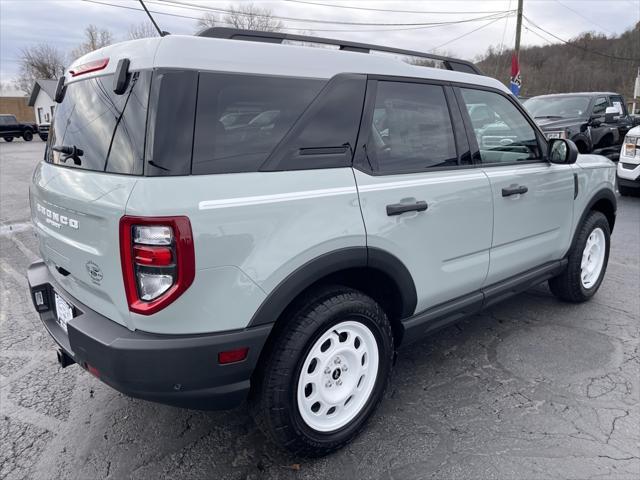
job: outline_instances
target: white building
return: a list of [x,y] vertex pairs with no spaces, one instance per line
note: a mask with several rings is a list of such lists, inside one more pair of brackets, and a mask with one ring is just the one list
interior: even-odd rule
[[53,114],[56,103],[54,101],[57,84],[57,80],[36,80],[27,104],[34,107],[35,116],[35,120],[38,125],[49,124],[53,118]]

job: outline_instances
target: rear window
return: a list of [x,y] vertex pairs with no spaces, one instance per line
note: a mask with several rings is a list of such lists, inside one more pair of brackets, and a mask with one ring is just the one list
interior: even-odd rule
[[[141,175],[143,171],[144,142],[151,72],[132,72],[127,90],[121,95],[116,95],[113,91],[113,75],[94,77],[67,85],[63,101],[56,107],[54,119],[50,129],[46,160],[52,163],[80,169],[134,175]],[[78,163],[52,147],[75,147],[83,152]]]
[[199,78],[192,166],[191,174],[205,174],[256,171],[295,123],[325,84],[324,80],[252,75],[201,73]]

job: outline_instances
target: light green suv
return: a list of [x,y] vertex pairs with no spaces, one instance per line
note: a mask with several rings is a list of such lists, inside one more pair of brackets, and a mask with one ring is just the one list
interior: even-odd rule
[[[30,266],[28,276],[35,307],[57,346],[60,365],[77,364],[121,392],[135,397],[192,408],[228,408],[248,399],[258,425],[275,443],[303,455],[324,455],[352,440],[379,404],[391,373],[394,353],[398,347],[544,280],[561,299],[581,303],[595,294],[604,278],[616,209],[614,165],[604,157],[578,154],[571,140],[548,140],[502,83],[481,74],[474,65],[460,60],[376,46],[262,32],[209,29],[196,36],[170,36],[126,42],[94,51],[73,63],[57,87],[55,113],[44,158],[34,172],[29,201],[43,259]],[[398,55],[427,57],[444,68],[416,66],[400,61]],[[309,48],[308,42],[337,44],[341,49]],[[376,49],[397,55],[370,55]]]

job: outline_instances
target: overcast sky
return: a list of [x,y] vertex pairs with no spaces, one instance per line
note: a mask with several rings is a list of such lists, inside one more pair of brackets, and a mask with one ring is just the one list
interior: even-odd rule
[[[139,9],[138,0],[0,0],[0,82],[10,82],[18,72],[20,48],[36,43],[45,42],[67,52],[82,41],[84,27],[92,23],[112,31],[117,40],[125,39],[130,25],[148,21],[145,12],[105,5],[110,4]],[[346,22],[402,24],[449,22],[476,18],[516,8],[517,0],[411,0],[382,1],[290,0],[253,0],[254,4],[271,9],[274,15],[297,18]],[[465,23],[425,28],[402,26],[363,26],[282,20],[287,27],[305,30],[308,34],[388,45],[400,48],[427,51],[442,45],[441,50],[469,60],[485,52],[490,45],[512,47],[515,35],[515,15],[496,20],[491,18]],[[585,31],[596,31],[610,36],[627,30],[640,20],[640,0],[524,0],[524,13],[532,22],[560,38],[569,39]],[[171,5],[164,0],[145,0],[149,9],[156,12],[154,16],[163,29],[175,34],[192,34],[197,28],[197,19],[206,11],[193,6],[222,8],[245,1],[209,0],[171,0]],[[540,45],[546,42],[541,36],[552,42],[558,42],[543,31],[524,28],[522,45]],[[400,13],[366,10],[366,8],[389,10],[410,10],[428,13]],[[329,4],[359,8],[354,9],[325,6]],[[437,12],[460,12],[451,15]],[[175,3],[190,4],[180,7]],[[321,3],[326,5],[320,6],[309,3]],[[295,30],[286,30],[292,33],[300,33]]]

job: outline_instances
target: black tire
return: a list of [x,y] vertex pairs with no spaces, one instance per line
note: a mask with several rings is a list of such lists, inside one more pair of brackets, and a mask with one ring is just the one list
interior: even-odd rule
[[24,141],[28,142],[32,141],[33,137],[33,132],[29,130],[27,130],[23,133],[23,137],[22,135]]
[[[609,256],[610,244],[610,229],[608,221],[604,214],[598,211],[591,211],[587,216],[579,228],[575,243],[568,256],[568,264],[566,270],[560,275],[549,280],[549,286],[552,293],[557,297],[563,300],[576,303],[587,301],[596,293],[600,286],[605,275]],[[604,262],[598,277],[596,281],[589,288],[585,288],[581,279],[581,265],[583,253],[588,239],[592,232],[599,228],[604,232],[605,243]]]
[[39,136],[42,141],[45,142],[48,140],[48,135],[39,133]]
[[4,140],[7,142],[11,142],[13,141],[13,137],[4,137]]
[[[349,442],[359,433],[382,399],[389,381],[393,362],[394,346],[391,327],[385,313],[374,300],[360,292],[346,287],[334,286],[323,288],[309,294],[298,300],[284,320],[286,327],[280,328],[264,355],[261,369],[255,373],[249,402],[251,415],[262,432],[276,444],[296,454],[311,457],[323,456],[342,447]],[[324,432],[311,428],[303,419],[298,409],[297,388],[303,365],[312,348],[321,336],[346,319],[365,325],[375,338],[379,354],[377,375],[371,392],[357,415],[342,427],[334,431]]]

